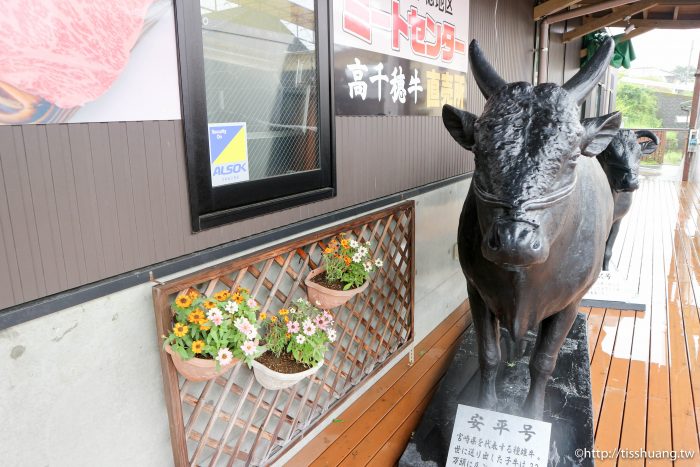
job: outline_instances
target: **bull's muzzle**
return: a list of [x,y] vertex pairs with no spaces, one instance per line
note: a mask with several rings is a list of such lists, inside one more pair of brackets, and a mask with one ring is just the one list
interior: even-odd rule
[[620,179],[617,184],[616,191],[625,192],[629,192],[637,190],[639,187],[639,179],[637,175],[633,173],[625,173]]
[[513,220],[498,220],[491,225],[484,238],[481,247],[483,256],[493,263],[507,267],[524,267],[545,262],[549,254],[549,247],[548,243],[541,233],[541,229],[528,222]]

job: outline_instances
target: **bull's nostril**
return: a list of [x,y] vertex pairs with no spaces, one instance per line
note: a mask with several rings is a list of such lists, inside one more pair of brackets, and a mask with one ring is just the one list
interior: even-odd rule
[[497,232],[495,230],[490,237],[489,236],[488,245],[491,250],[498,250],[499,248],[500,243]]
[[531,245],[532,249],[535,250],[539,250],[541,246],[540,242],[539,240],[535,240]]

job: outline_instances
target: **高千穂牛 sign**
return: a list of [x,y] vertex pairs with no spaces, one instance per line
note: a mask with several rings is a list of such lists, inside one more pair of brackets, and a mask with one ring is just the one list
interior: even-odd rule
[[466,51],[470,3],[465,0],[339,0],[334,2],[335,84],[336,113],[340,115],[439,115],[442,105],[448,104],[462,108],[466,90],[467,55]]

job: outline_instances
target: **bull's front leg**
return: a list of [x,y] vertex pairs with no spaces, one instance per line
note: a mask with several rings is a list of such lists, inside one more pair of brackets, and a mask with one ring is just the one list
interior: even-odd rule
[[498,403],[495,387],[495,383],[499,364],[501,359],[500,344],[500,333],[498,320],[486,305],[476,289],[468,282],[468,290],[471,309],[477,340],[480,373],[479,404],[484,409],[495,409]]
[[543,414],[545,391],[547,383],[555,367],[560,349],[576,318],[579,305],[577,301],[559,312],[547,318],[542,321],[533,353],[529,365],[531,380],[529,392],[524,405],[524,414],[530,418],[541,419]]
[[602,270],[607,272],[609,269],[609,264],[612,254],[613,250],[613,246],[619,231],[621,220],[621,218],[613,223],[608,238],[606,242],[603,265]]

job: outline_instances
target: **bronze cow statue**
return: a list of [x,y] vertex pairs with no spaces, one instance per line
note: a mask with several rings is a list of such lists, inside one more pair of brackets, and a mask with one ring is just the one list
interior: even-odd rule
[[[659,143],[658,137],[652,132],[648,130],[639,130],[635,132],[631,130],[620,130],[613,138],[608,146],[597,158],[607,176],[614,202],[613,223],[606,242],[602,270],[608,271],[614,243],[618,234],[621,220],[630,210],[633,198],[633,192],[639,188],[638,172],[641,157],[655,152]],[[639,138],[649,138],[649,141],[638,142]]]
[[604,245],[612,222],[613,202],[605,175],[595,157],[606,147],[619,128],[622,116],[616,113],[580,121],[580,104],[606,71],[613,49],[613,40],[606,41],[587,64],[563,86],[550,83],[534,86],[526,82],[506,83],[486,60],[477,42],[472,40],[469,49],[470,67],[479,89],[488,101],[480,117],[445,104],[442,114],[445,127],[457,142],[475,155],[475,172],[461,215],[458,233],[459,260],[465,275],[478,345],[480,376],[479,404],[486,409],[497,408],[495,381],[501,357],[499,342],[499,325],[504,326],[517,343],[530,329],[540,328],[530,364],[531,385],[523,408],[526,416],[542,418],[546,383],[555,367],[559,351],[575,319],[581,298],[597,279],[602,265]]

